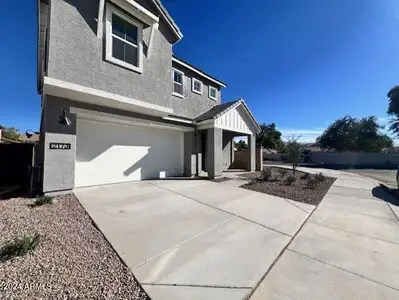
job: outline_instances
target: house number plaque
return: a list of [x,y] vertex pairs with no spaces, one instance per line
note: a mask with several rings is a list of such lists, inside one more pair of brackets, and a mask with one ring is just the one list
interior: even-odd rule
[[49,145],[49,149],[52,150],[70,150],[71,148],[71,144],[69,143],[50,143]]

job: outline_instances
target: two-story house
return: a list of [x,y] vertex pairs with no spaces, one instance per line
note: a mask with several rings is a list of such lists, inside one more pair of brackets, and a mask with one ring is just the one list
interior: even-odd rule
[[255,170],[255,135],[260,128],[243,100],[221,104],[222,90],[227,84],[173,55],[173,46],[183,38],[181,31],[159,0],[38,0],[38,91],[41,96],[42,115],[41,120],[40,163],[42,167],[42,188],[44,193],[58,193],[78,187],[116,183],[147,179],[197,175],[205,171],[213,178],[221,175],[231,165],[234,155],[234,136],[248,136],[249,147],[248,170]]

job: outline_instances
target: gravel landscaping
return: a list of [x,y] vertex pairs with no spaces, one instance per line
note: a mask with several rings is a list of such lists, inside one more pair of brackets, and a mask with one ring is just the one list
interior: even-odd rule
[[117,255],[98,229],[93,225],[89,217],[73,195],[67,195],[54,199],[53,204],[46,204],[39,206],[33,206],[34,200],[19,198],[0,201],[0,248],[4,248],[8,241],[28,235],[40,234],[40,238],[36,248],[30,251],[24,256],[16,257],[0,263],[0,299],[149,299],[141,288],[128,268],[122,263]]
[[287,172],[283,175],[284,171],[279,171],[284,168],[272,167],[268,169],[271,171],[270,177],[268,180],[260,179],[262,176],[262,172],[255,172],[241,175],[239,176],[251,179],[251,182],[240,186],[247,189],[272,195],[289,199],[307,204],[318,205],[321,201],[335,180],[335,178],[320,176],[323,180],[318,180],[314,175],[298,171],[295,172],[295,178],[291,184],[287,184],[287,178],[292,176],[292,170],[286,168]]

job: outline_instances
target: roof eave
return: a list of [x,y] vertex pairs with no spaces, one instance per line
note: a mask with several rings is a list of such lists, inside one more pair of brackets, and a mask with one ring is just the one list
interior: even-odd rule
[[205,78],[213,82],[221,87],[226,88],[227,86],[227,84],[217,79],[212,76],[207,74],[201,70],[194,66],[184,61],[175,55],[172,55],[172,61],[176,62],[178,64],[195,72]]
[[152,2],[161,13],[163,17],[166,21],[172,30],[173,33],[177,39],[177,41],[173,44],[175,44],[180,41],[183,37],[183,35],[181,31],[177,25],[169,14],[166,9],[163,5],[159,0],[153,0]]

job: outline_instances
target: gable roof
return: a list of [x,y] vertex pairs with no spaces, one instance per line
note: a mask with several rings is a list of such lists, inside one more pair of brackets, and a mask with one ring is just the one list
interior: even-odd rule
[[177,41],[177,42],[183,38],[183,35],[177,24],[175,23],[173,19],[167,11],[166,9],[161,2],[161,0],[152,0],[152,2],[155,6],[160,12],[163,17],[171,28],[174,34],[178,40]]
[[223,104],[217,105],[213,107],[209,110],[202,114],[196,118],[195,119],[196,122],[201,122],[206,120],[215,119],[218,115],[224,113],[222,112],[226,111],[232,106],[238,102],[238,100],[236,101],[228,102]]
[[214,120],[225,114],[232,109],[233,109],[241,105],[243,106],[246,112],[252,121],[258,133],[259,131],[260,133],[260,127],[256,121],[254,117],[248,107],[245,103],[243,99],[238,99],[240,100],[224,103],[225,104],[216,105],[206,112],[202,114],[195,119],[196,122],[200,122],[208,120]]

